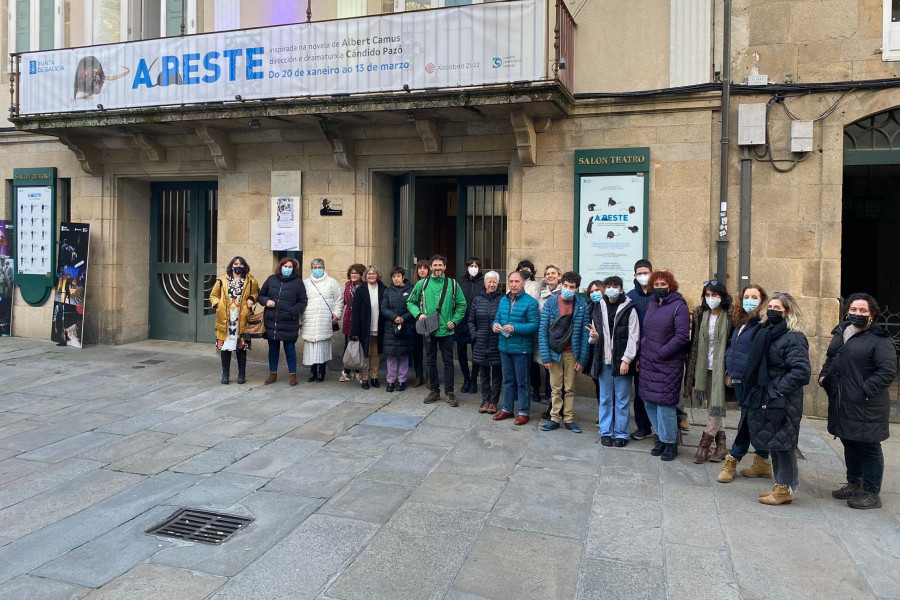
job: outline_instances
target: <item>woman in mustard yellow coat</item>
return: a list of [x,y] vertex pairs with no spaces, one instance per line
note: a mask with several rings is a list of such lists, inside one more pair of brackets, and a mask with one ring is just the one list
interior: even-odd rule
[[247,351],[250,347],[250,338],[243,336],[248,316],[259,294],[259,285],[255,278],[249,273],[250,269],[245,259],[237,255],[230,262],[225,274],[218,277],[210,293],[210,303],[216,311],[215,329],[218,347],[221,352],[222,375],[221,384],[229,384],[231,358],[232,352],[236,352],[238,367],[238,384],[245,384],[245,375]]

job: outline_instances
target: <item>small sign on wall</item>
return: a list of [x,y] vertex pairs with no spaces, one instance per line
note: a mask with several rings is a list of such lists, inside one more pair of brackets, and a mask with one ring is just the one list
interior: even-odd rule
[[270,228],[271,236],[270,242],[272,251],[299,251],[302,243],[301,226],[302,217],[301,186],[302,174],[300,170],[295,171],[272,171],[271,176],[271,199],[270,208],[271,224]]
[[319,212],[320,216],[341,216],[343,212],[342,210],[343,204],[343,198],[339,197],[322,197],[320,200],[320,207]]

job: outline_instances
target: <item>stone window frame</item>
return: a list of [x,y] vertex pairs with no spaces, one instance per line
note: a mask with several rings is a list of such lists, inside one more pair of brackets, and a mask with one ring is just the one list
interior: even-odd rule
[[7,44],[9,53],[55,49],[64,47],[65,33],[64,27],[65,23],[64,13],[65,9],[65,0],[53,0],[54,6],[54,39],[53,48],[40,48],[40,0],[30,0],[29,14],[30,48],[16,48],[16,40],[17,0],[8,0],[8,27]]

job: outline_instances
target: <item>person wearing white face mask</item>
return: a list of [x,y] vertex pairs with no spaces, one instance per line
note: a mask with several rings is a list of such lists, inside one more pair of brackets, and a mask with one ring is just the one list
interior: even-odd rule
[[[656,297],[649,283],[649,279],[653,268],[649,260],[641,259],[634,264],[634,288],[626,294],[634,303],[640,326],[643,327],[644,317],[651,302]],[[640,392],[638,378],[634,377],[634,385],[633,406],[636,429],[631,435],[632,439],[641,440],[653,435],[651,424]],[[635,361],[639,366],[639,354]]]
[[454,331],[454,338],[456,343],[457,357],[463,377],[463,382],[460,393],[477,393],[477,386],[479,366],[473,363],[470,371],[469,358],[469,348],[473,342],[468,329],[469,309],[473,300],[485,287],[480,258],[470,257],[466,259],[466,274],[458,279],[459,287],[465,298],[467,306],[465,314]]
[[[726,410],[725,355],[731,332],[731,311],[732,299],[723,284],[715,280],[704,282],[702,304],[692,311],[692,341],[688,364],[685,374],[684,389],[689,395],[685,400],[701,406],[706,403],[708,407],[707,425],[703,433],[693,460],[698,464],[723,461],[727,455],[726,438],[724,423]],[[710,456],[710,448],[714,440],[716,445],[714,452]]]

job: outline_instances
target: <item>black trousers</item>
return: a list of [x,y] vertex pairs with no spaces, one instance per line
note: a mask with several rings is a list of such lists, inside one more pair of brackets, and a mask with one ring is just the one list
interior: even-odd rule
[[426,363],[427,375],[429,379],[429,389],[436,392],[440,392],[440,382],[438,377],[437,360],[437,354],[439,350],[441,354],[444,370],[444,385],[445,393],[450,393],[454,392],[454,366],[453,359],[454,339],[452,335],[439,337],[432,336],[425,342],[426,354]]
[[471,343],[457,342],[456,345],[457,353],[457,357],[463,377],[464,382],[477,382],[479,370],[480,366],[473,363],[470,370],[468,355],[468,349]]
[[480,373],[481,392],[483,402],[498,404],[502,388],[502,372],[501,365],[475,365]]
[[424,336],[417,334],[414,337],[414,348],[411,359],[415,374],[418,379],[424,377],[424,370],[423,366],[424,360]]
[[844,448],[848,482],[862,485],[864,491],[874,493],[880,493],[884,470],[884,461],[881,442],[860,442],[841,439]]

